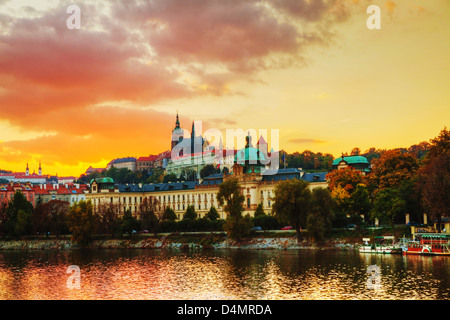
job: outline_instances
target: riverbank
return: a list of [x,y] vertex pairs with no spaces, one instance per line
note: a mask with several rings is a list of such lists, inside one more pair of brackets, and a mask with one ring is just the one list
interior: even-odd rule
[[[336,248],[344,250],[354,249],[356,245],[345,241],[336,240],[323,242],[319,244],[311,243],[305,240],[299,243],[296,238],[291,236],[281,237],[250,237],[240,241],[233,241],[221,235],[192,235],[188,236],[184,235],[170,235],[159,237],[149,237],[134,239],[98,239],[93,241],[87,248],[96,249],[176,249],[180,250],[197,249],[205,250],[224,249],[254,249],[252,250],[265,249],[283,250],[294,249],[319,249]],[[33,239],[31,240],[12,240],[0,241],[0,250],[65,250],[80,249],[78,245],[74,244],[68,239]]]
[[[87,248],[102,249],[177,249],[181,250],[196,249],[206,250],[223,249],[250,249],[254,250],[263,249],[285,250],[294,249],[310,249],[321,250],[325,249],[356,250],[362,243],[362,238],[380,235],[393,235],[398,239],[407,234],[408,229],[402,228],[383,230],[358,230],[334,231],[322,242],[311,242],[305,234],[302,241],[298,243],[295,231],[280,232],[272,231],[257,232],[239,241],[230,240],[224,232],[193,232],[158,234],[156,237],[149,234],[134,234],[130,239],[127,235],[120,239],[97,235]],[[0,240],[0,250],[63,250],[80,249],[78,245],[72,243],[69,236],[64,236],[57,238],[29,238],[18,240]]]

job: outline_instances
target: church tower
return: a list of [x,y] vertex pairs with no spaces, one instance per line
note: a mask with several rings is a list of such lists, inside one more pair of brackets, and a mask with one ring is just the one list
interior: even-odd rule
[[172,130],[171,143],[171,150],[180,142],[183,140],[183,132],[181,128],[179,119],[178,110],[177,112],[175,126],[176,127]]
[[26,172],[26,176],[30,175],[29,174],[29,170],[28,161],[27,163]]
[[39,161],[39,169],[38,174],[41,175],[42,175],[41,161],[40,163]]

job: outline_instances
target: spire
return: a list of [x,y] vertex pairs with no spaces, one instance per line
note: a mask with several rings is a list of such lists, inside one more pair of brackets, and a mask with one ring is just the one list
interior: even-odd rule
[[178,111],[177,109],[176,122],[175,129],[180,129],[180,123],[179,118]]
[[27,177],[29,174],[29,168],[28,163],[27,161],[26,173]]
[[39,172],[38,170],[39,174],[39,175],[43,175],[42,174],[41,162],[39,162]]

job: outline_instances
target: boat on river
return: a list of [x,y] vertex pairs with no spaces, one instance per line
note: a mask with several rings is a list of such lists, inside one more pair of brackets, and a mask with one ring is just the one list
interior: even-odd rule
[[402,250],[403,254],[408,255],[429,255],[446,256],[450,256],[450,234],[446,233],[415,233],[412,240],[406,243],[402,246]]
[[359,252],[364,253],[373,253],[390,254],[401,253],[402,249],[399,245],[395,244],[395,240],[394,236],[375,236],[374,241],[370,245],[370,238],[363,238],[364,243],[365,244],[359,247]]

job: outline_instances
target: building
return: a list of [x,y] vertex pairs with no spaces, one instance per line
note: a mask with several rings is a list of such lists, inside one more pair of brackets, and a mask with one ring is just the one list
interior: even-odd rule
[[365,174],[369,173],[371,171],[370,164],[367,159],[363,156],[356,155],[350,156],[346,156],[342,155],[340,158],[336,158],[333,162],[332,165],[332,169],[334,170],[338,169],[342,169],[350,166],[351,167]]
[[104,170],[106,169],[104,168],[94,168],[91,166],[86,170],[85,175],[88,175],[94,172],[96,172],[100,173]]
[[0,203],[5,204],[9,203],[13,199],[15,192],[21,192],[32,205],[35,206],[35,192],[33,186],[30,182],[26,183],[14,182],[8,182],[10,183],[0,185]]
[[72,205],[82,200],[85,201],[86,197],[85,193],[88,192],[89,188],[87,185],[73,184],[46,184],[34,185],[34,190],[36,201],[36,205],[41,204],[48,203],[49,201],[56,200],[65,201]]
[[89,191],[86,195],[86,199],[91,201],[96,206],[103,202],[118,204],[124,211],[129,210],[136,216],[139,211],[139,206],[145,197],[154,196],[163,207],[171,207],[180,219],[189,205],[193,205],[198,215],[202,217],[214,206],[219,213],[221,218],[225,218],[226,214],[220,206],[216,197],[221,183],[231,178],[237,178],[245,198],[245,210],[243,214],[253,215],[258,204],[262,202],[265,212],[271,213],[273,204],[273,190],[280,181],[290,179],[301,179],[310,182],[310,189],[319,187],[326,188],[328,185],[325,179],[326,172],[320,173],[308,174],[299,169],[280,169],[269,172],[263,164],[265,157],[258,149],[252,147],[248,137],[246,147],[236,152],[232,173],[225,173],[215,174],[198,181],[148,184],[124,185],[115,185],[111,178],[98,178],[93,180]]
[[132,157],[124,157],[126,158],[121,158],[115,159],[109,162],[106,168],[108,170],[112,168],[113,167],[118,169],[125,168],[130,170],[134,172],[135,170],[136,172],[136,158]]
[[195,170],[198,180],[200,177],[200,172],[203,167],[209,164],[214,164],[214,148],[210,147],[206,139],[202,137],[202,133],[197,134],[194,121],[192,127],[190,137],[186,137],[184,131],[181,127],[178,114],[177,112],[175,126],[172,131],[171,144],[171,152],[165,168],[168,174],[175,174],[179,179],[183,170]]
[[155,160],[159,157],[156,155],[150,155],[147,157],[139,157],[136,161],[136,170],[141,172],[144,171],[149,171],[154,168],[155,168]]
[[26,168],[25,172],[4,173],[0,174],[0,179],[2,179],[6,180],[10,182],[27,183],[36,184],[45,183],[47,180],[49,176],[48,175],[44,175],[42,174],[42,170],[41,163],[39,163],[38,175],[34,172],[30,174],[30,170],[28,164],[28,162]]

